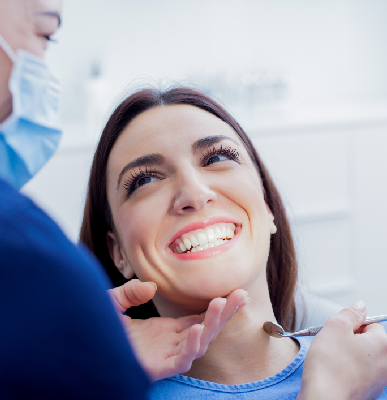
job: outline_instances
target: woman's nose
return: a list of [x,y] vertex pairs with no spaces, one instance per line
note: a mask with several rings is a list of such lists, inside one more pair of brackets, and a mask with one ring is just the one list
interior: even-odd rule
[[217,194],[208,186],[206,182],[201,179],[200,174],[196,171],[191,171],[183,174],[178,178],[177,183],[178,187],[174,203],[174,211],[178,214],[182,214],[193,211],[199,211],[215,204],[217,200]]

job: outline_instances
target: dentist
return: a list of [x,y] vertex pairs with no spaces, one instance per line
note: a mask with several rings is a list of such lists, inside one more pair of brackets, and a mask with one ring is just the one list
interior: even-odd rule
[[[143,343],[134,343],[134,354],[128,340],[131,328],[130,322],[123,328],[118,314],[128,308],[148,301],[155,295],[156,286],[151,282],[132,281],[121,287],[108,291],[108,283],[100,267],[87,251],[72,244],[53,221],[29,199],[19,193],[19,189],[32,178],[54,153],[59,143],[61,131],[58,113],[59,86],[43,62],[46,45],[60,25],[61,0],[0,0],[0,399],[146,399],[151,381],[186,372],[194,359],[204,353],[222,327],[247,300],[241,289],[231,293],[226,302],[222,299],[213,299],[205,315],[174,319],[156,318],[143,329]],[[355,307],[344,311],[324,328],[316,345],[312,344],[300,398],[316,397],[327,382],[336,387],[341,382],[340,398],[347,398],[349,385],[360,397],[365,393],[371,399],[385,383],[387,343],[378,332],[373,344],[361,339],[353,341],[353,331],[358,328],[365,317],[365,307]],[[340,343],[342,323],[346,323],[346,346],[337,345],[334,352],[327,351],[332,343]],[[340,372],[342,364],[336,360],[342,360],[351,365],[351,374],[332,373],[334,363]],[[315,379],[317,373],[327,378],[323,381]],[[378,368],[367,368],[371,363]]]

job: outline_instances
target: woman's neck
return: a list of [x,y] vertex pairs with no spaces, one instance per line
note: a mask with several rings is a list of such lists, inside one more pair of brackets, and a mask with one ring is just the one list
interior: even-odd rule
[[204,356],[194,361],[190,370],[185,375],[199,379],[228,385],[252,382],[266,378],[279,372],[294,359],[299,349],[297,343],[290,339],[279,339],[268,336],[261,327],[266,320],[275,320],[270,301],[268,295],[263,297],[261,292],[258,300],[253,298],[251,302],[237,312],[222,330],[216,339],[209,347]]

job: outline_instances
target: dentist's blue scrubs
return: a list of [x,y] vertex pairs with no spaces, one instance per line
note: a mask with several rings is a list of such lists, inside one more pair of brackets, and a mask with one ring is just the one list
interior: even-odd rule
[[57,225],[29,199],[18,192],[0,178],[0,399],[48,399],[52,400],[95,399],[146,399],[150,383],[148,378],[138,364],[128,343],[123,329],[106,292],[108,284],[99,265],[86,250],[77,247],[68,240]]

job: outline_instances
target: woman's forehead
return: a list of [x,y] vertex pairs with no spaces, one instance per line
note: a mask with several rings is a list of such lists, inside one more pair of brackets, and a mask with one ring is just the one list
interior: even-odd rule
[[183,104],[178,105],[172,105],[155,107],[144,112],[131,121],[129,125],[124,129],[117,141],[121,141],[120,146],[127,145],[132,148],[137,147],[153,146],[157,144],[166,144],[174,142],[190,144],[197,140],[209,136],[222,135],[230,137],[240,143],[240,139],[232,127],[214,115],[197,107]]

